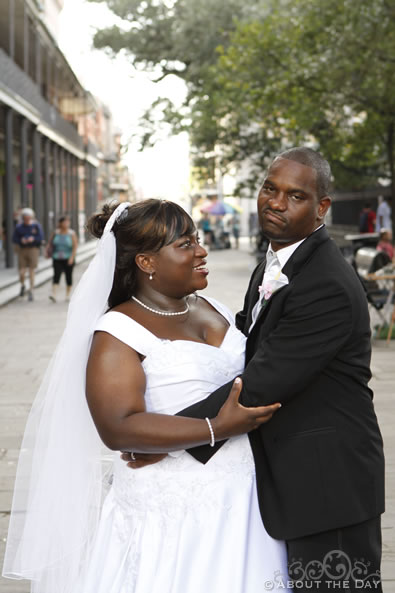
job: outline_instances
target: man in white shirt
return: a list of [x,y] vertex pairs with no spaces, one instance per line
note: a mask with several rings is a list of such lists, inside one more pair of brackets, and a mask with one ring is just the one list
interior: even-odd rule
[[383,229],[392,229],[392,218],[391,199],[387,196],[379,205],[376,214],[376,232],[380,232]]

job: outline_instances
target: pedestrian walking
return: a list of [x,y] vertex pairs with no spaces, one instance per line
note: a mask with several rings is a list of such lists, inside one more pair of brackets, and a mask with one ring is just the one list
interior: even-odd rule
[[235,214],[233,218],[232,229],[233,236],[235,240],[235,248],[238,249],[239,247],[240,227],[240,218],[238,214]]
[[18,264],[21,287],[20,296],[24,296],[26,291],[25,284],[25,278],[26,270],[28,270],[30,283],[28,294],[28,300],[33,302],[33,296],[35,272],[38,262],[40,247],[44,240],[44,236],[42,228],[39,222],[35,218],[35,214],[33,210],[29,208],[24,208],[21,213],[22,219],[21,223],[16,224],[13,235],[13,242],[16,246],[18,257]]
[[215,245],[215,237],[214,232],[211,225],[211,221],[209,215],[206,213],[204,213],[203,217],[200,224],[200,228],[202,229],[204,236],[204,240],[205,244],[207,247],[211,247]]
[[46,253],[47,257],[52,257],[54,272],[51,295],[49,297],[52,302],[56,302],[59,284],[62,273],[65,273],[66,283],[66,300],[69,300],[72,287],[72,275],[75,262],[75,258],[78,242],[75,231],[70,228],[70,220],[68,216],[61,216],[58,221],[58,227],[51,236],[49,240]]
[[366,203],[360,214],[359,229],[361,233],[370,233],[374,232],[375,228],[376,218],[376,213],[372,209],[370,203]]
[[376,218],[376,232],[380,232],[383,229],[392,229],[392,216],[391,201],[390,197],[386,197],[379,205],[377,209]]

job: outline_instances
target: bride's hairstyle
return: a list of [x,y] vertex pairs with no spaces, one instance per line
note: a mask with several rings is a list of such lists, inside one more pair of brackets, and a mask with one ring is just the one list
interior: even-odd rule
[[[185,210],[174,202],[157,199],[149,199],[135,203],[127,208],[113,226],[112,230],[116,239],[116,261],[113,284],[108,302],[109,307],[112,308],[128,300],[135,293],[137,286],[137,266],[135,262],[136,256],[141,253],[154,253],[173,242],[181,236],[193,234],[196,230],[193,220]],[[98,238],[102,236],[106,224],[112,214],[119,204],[117,201],[104,205],[101,212],[92,216],[88,222],[87,227],[91,234]]]

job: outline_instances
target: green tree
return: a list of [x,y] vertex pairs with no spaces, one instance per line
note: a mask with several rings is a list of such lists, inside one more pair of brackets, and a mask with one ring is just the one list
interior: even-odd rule
[[[211,69],[207,84],[211,91],[210,100],[216,107],[218,137],[226,160],[255,159],[258,163],[265,151],[265,146],[257,149],[257,142],[267,139],[272,146],[310,142],[322,150],[332,163],[337,187],[363,188],[383,177],[391,181],[394,201],[395,79],[393,75],[395,59],[395,4],[382,0],[360,0],[357,4],[351,0],[296,0],[278,6],[263,19],[240,23],[227,48],[219,48],[220,58]],[[206,101],[203,94],[195,108],[203,121]],[[199,118],[195,118],[194,126],[199,127]],[[195,130],[195,138],[199,139],[199,130]]]
[[150,70],[158,74],[157,80],[169,74],[175,74],[191,84],[199,85],[204,75],[204,67],[217,61],[215,50],[219,43],[226,44],[230,33],[235,30],[235,19],[251,12],[238,0],[182,0],[169,1],[163,0],[98,0],[107,4],[113,13],[121,20],[120,25],[115,25],[97,32],[94,39],[95,46],[116,53],[122,50],[128,51],[131,61],[135,66]]
[[151,70],[157,80],[174,73],[186,82],[188,90],[187,100],[180,110],[161,97],[146,115],[143,145],[153,140],[159,120],[170,124],[173,131],[189,130],[197,163],[204,172],[206,156],[216,149],[221,167],[248,162],[250,171],[245,184],[254,188],[265,164],[280,148],[299,143],[308,143],[320,149],[332,163],[337,187],[360,189],[387,178],[391,183],[395,214],[395,80],[393,74],[395,59],[395,4],[392,0],[259,0],[247,6],[239,0],[103,0],[122,21],[120,25],[99,31],[95,37],[95,45],[114,53],[126,51],[135,67]]
[[[218,59],[217,46],[227,47],[232,33],[236,30],[237,23],[251,20],[253,14],[264,12],[268,0],[259,0],[251,7],[239,0],[98,0],[107,4],[118,20],[119,24],[98,31],[94,38],[94,45],[112,55],[125,51],[135,68],[151,72],[153,80],[159,81],[171,73],[184,80],[187,86],[187,95],[184,105],[180,108],[173,105],[167,98],[159,97],[155,104],[149,107],[141,120],[141,148],[154,144],[158,136],[158,128],[167,124],[173,133],[191,129],[193,119],[200,109],[197,105],[198,99],[204,97],[205,89],[210,76],[210,68]],[[215,120],[215,112],[212,108],[212,117],[205,112],[198,126],[193,126],[199,138],[196,159],[203,176],[208,175],[211,164],[204,156],[204,152],[213,150],[217,140]]]

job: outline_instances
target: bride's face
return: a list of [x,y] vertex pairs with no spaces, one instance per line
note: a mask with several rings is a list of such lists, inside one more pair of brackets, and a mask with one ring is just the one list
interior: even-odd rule
[[161,248],[159,252],[155,255],[155,282],[159,291],[168,296],[179,298],[186,295],[205,288],[208,284],[207,280],[208,270],[206,266],[207,251],[200,244],[198,235],[195,231],[192,235],[185,235],[180,237],[170,244]]

